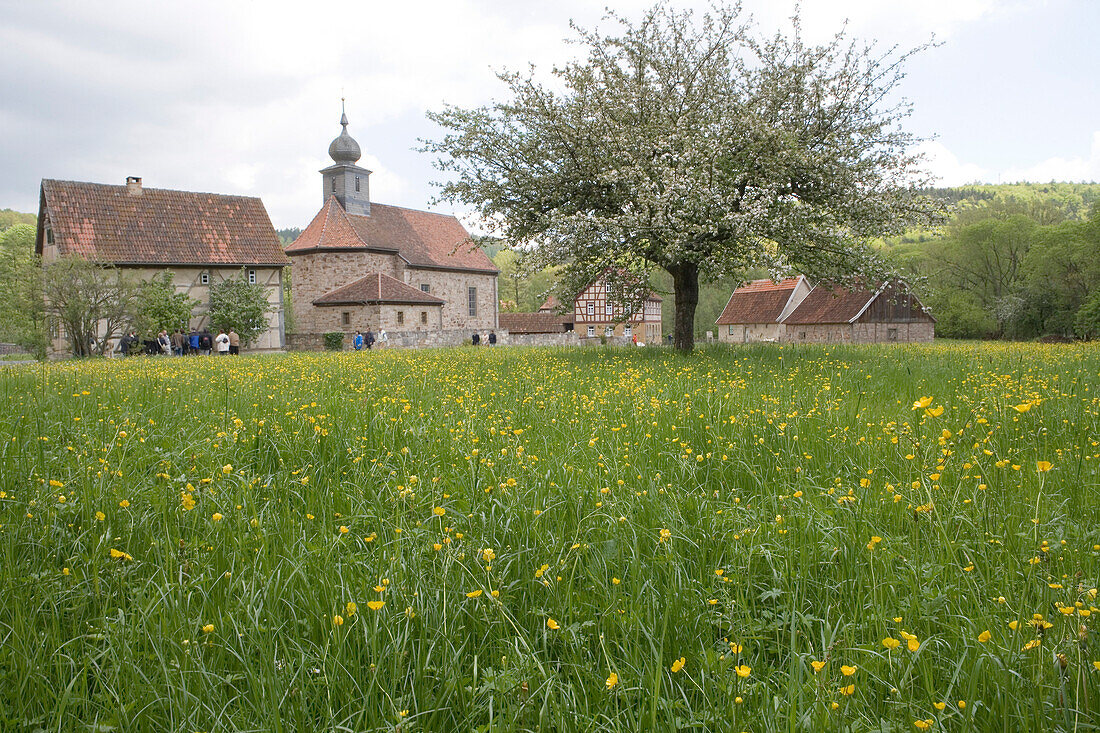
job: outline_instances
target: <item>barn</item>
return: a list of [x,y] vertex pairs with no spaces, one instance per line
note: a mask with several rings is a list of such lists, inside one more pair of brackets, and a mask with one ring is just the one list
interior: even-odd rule
[[934,337],[935,320],[903,281],[895,280],[882,284],[874,290],[860,287],[852,289],[824,284],[816,285],[790,314],[783,319],[784,333],[783,340],[795,343],[828,343],[931,342]]
[[783,320],[809,293],[811,288],[804,276],[800,275],[775,282],[769,279],[753,280],[738,287],[731,295],[722,313],[716,321],[719,342],[742,343],[765,341],[773,342],[782,340],[784,329]]

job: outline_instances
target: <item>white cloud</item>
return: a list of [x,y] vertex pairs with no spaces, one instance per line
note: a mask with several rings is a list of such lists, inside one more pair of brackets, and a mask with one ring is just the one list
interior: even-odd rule
[[1014,167],[1005,170],[1001,177],[1004,182],[1018,181],[1041,182],[1054,181],[1077,182],[1093,182],[1100,181],[1100,131],[1094,131],[1092,139],[1091,148],[1087,156],[1069,158],[1053,157],[1028,166]]
[[937,185],[944,186],[956,186],[978,182],[989,182],[990,173],[977,164],[963,162],[943,144],[937,141],[927,141],[917,146],[917,151],[924,154],[926,159],[923,167],[937,179]]

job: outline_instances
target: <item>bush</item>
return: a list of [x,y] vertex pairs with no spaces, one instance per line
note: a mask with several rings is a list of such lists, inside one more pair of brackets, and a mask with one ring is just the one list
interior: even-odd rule
[[342,351],[344,347],[344,343],[345,333],[336,331],[338,332],[327,332],[323,334],[325,350],[330,351]]

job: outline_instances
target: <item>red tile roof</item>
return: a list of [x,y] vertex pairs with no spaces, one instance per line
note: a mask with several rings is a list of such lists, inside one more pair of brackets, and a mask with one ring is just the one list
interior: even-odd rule
[[742,285],[735,290],[722,313],[716,321],[716,325],[739,324],[760,324],[776,322],[799,282],[801,277],[785,278],[777,283],[769,279],[755,280]]
[[313,301],[314,306],[384,304],[442,305],[445,301],[420,290],[392,277],[379,273],[371,273],[360,279],[335,289]]
[[836,323],[848,323],[858,316],[877,294],[862,287],[851,291],[841,286],[817,285],[783,322],[790,325],[802,325]]
[[[285,266],[289,263],[260,198],[151,188],[142,188],[140,195],[130,194],[126,186],[45,179],[41,189],[44,213],[48,214],[53,235],[62,255],[74,255],[102,263],[141,265],[258,265]],[[37,245],[39,253],[44,243],[40,241]]]
[[767,278],[755,280],[742,284],[737,290],[741,292],[765,292],[777,290],[793,290],[801,279],[801,275],[782,279],[777,282]]
[[330,197],[325,205],[303,232],[286,250],[288,254],[297,255],[324,249],[366,248],[398,253],[410,266],[419,267],[468,270],[496,273],[497,269],[485,253],[473,244],[469,234],[455,217],[393,206],[372,203],[370,216],[348,214],[334,197]]
[[498,318],[499,328],[517,334],[565,333],[565,323],[572,321],[554,313],[538,312],[540,313],[499,313]]
[[540,307],[539,312],[552,312],[557,311],[560,307],[560,302],[554,295],[550,295]]

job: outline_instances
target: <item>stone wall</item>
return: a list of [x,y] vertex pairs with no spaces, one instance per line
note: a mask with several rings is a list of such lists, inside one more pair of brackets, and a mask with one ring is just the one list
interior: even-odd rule
[[[469,345],[472,331],[460,330],[447,330],[430,332],[403,331],[387,332],[389,339],[386,346],[379,347],[376,343],[375,348],[426,348],[451,347]],[[560,346],[601,345],[600,339],[578,338],[574,332],[547,334],[511,334],[506,331],[497,331],[498,346]],[[298,351],[320,351],[324,349],[323,333],[299,333],[287,335],[288,349]],[[623,346],[631,345],[630,338],[609,338],[608,344]],[[351,350],[353,332],[345,332],[344,350]],[[479,331],[482,346],[488,346],[488,331]]]
[[[853,330],[852,341],[859,343],[878,343],[895,341],[902,342],[931,342],[934,337],[934,323],[930,321],[919,321],[915,322],[893,322],[859,323],[853,324]],[[891,330],[896,331],[891,335]]]
[[[718,341],[722,343],[747,343],[767,341],[778,341],[783,338],[784,325],[776,323],[766,323],[764,324],[731,324],[716,325]],[[733,333],[729,334],[732,327]]]
[[[292,294],[295,330],[302,333],[315,333],[333,330],[332,311],[339,309],[317,308],[312,305],[313,301],[334,289],[351,283],[371,273],[379,273],[400,279],[396,256],[366,251],[326,252],[292,255]],[[335,318],[340,318],[338,311]]]
[[[447,301],[442,307],[442,330],[467,329],[471,332],[475,330],[489,330],[497,328],[497,276],[491,273],[485,274],[466,272],[407,267],[404,272],[404,283],[421,290],[423,285],[427,285],[429,294]],[[471,286],[477,289],[476,306],[477,316],[469,316],[468,290]]]
[[[934,323],[929,321],[916,322],[891,322],[838,324],[788,325],[785,340],[794,343],[881,343],[900,342],[905,343],[934,341]],[[896,338],[890,333],[890,329],[896,329]]]

